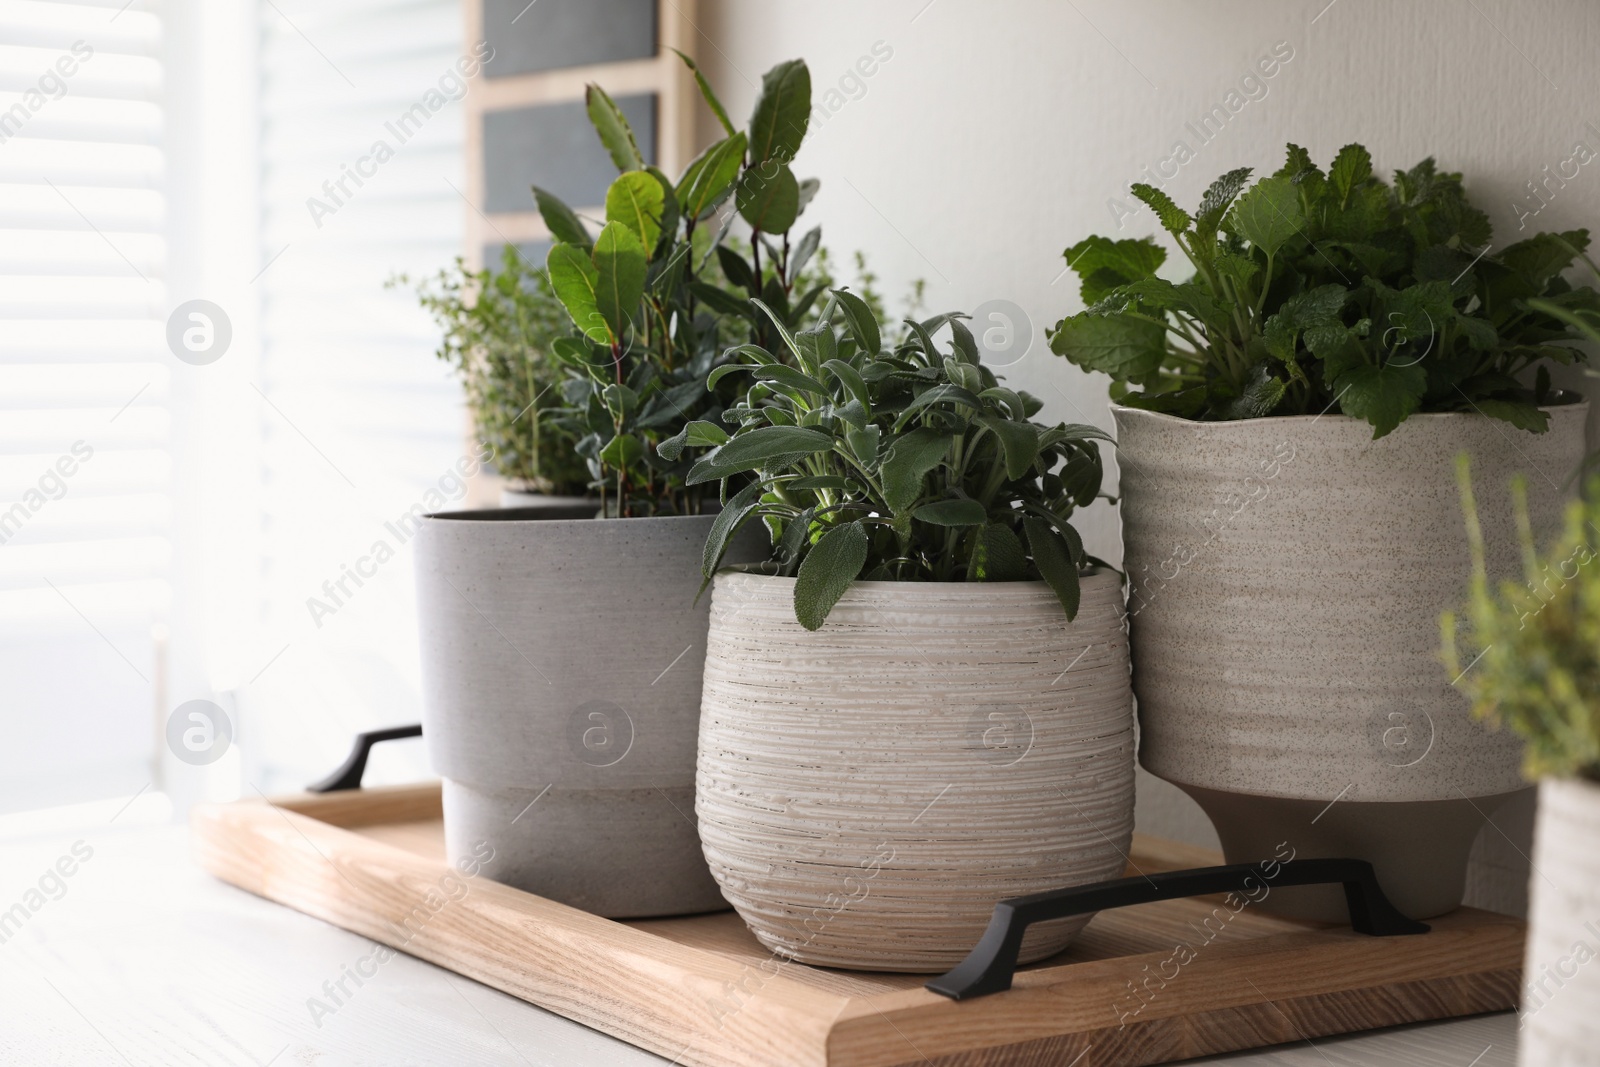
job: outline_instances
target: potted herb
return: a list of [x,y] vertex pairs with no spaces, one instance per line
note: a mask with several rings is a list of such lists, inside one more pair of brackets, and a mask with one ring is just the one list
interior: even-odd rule
[[1547,551],[1541,552],[1530,527],[1525,480],[1514,485],[1523,580],[1492,583],[1487,541],[1464,458],[1459,472],[1472,558],[1471,592],[1459,630],[1454,612],[1443,616],[1445,663],[1478,716],[1519,736],[1525,743],[1524,770],[1530,780],[1541,780],[1530,886],[1531,914],[1525,967],[1519,1062],[1525,1065],[1600,1064],[1600,1022],[1593,1009],[1600,996],[1600,971],[1593,963],[1600,949],[1600,693],[1600,480],[1590,481],[1586,501],[1568,504],[1564,530]]
[[[1089,308],[1056,324],[1051,347],[1082,368],[1111,374],[1122,469],[1121,498],[1143,765],[1193,795],[1215,823],[1230,860],[1254,860],[1288,838],[1300,855],[1356,854],[1374,862],[1391,898],[1411,916],[1436,915],[1460,904],[1468,851],[1486,813],[1520,787],[1515,740],[1486,733],[1435,668],[1432,634],[1468,552],[1454,517],[1453,460],[1463,449],[1497,481],[1520,469],[1539,473],[1528,503],[1537,530],[1559,518],[1562,483],[1581,458],[1586,404],[1551,388],[1545,365],[1582,359],[1567,326],[1533,302],[1553,298],[1568,307],[1600,307],[1595,291],[1570,287],[1560,274],[1588,240],[1583,230],[1494,247],[1487,217],[1467,200],[1460,178],[1426,161],[1384,183],[1363,147],[1347,145],[1324,173],[1293,145],[1281,170],[1250,185],[1248,168],[1223,175],[1190,214],[1151,186],[1134,186],[1195,270],[1181,283],[1157,276],[1166,251],[1153,241],[1091,237],[1066,251]],[[1343,917],[1339,894],[1296,889],[1273,895],[1273,906],[1320,918]],[[1506,508],[1484,515],[1494,543],[1505,543],[1513,518]]]
[[[533,267],[513,245],[507,244],[499,270],[467,271],[462,260],[417,285],[418,300],[443,332],[437,356],[454,367],[461,380],[477,436],[490,451],[503,480],[501,506],[583,505],[590,474],[571,434],[546,413],[562,399],[558,387],[565,377],[565,367],[552,351],[551,343],[568,330],[568,318],[544,270]],[[409,284],[411,280],[402,274],[389,284]]]
[[[767,307],[779,347],[741,346],[739,357],[754,380],[722,420],[692,422],[660,450],[669,457],[700,451],[686,484],[721,485],[728,498],[705,546],[704,575],[714,584],[701,717],[696,802],[704,851],[723,892],[764,945],[783,956],[814,965],[905,971],[943,970],[966,955],[1001,898],[1114,876],[1122,871],[1133,819],[1133,724],[1120,578],[1087,555],[1070,519],[1098,494],[1102,471],[1094,427],[1034,424],[1040,401],[1006,387],[981,363],[974,339],[956,315],[911,323],[903,341],[886,347],[876,316],[852,292],[836,290],[815,328],[792,331]],[[722,569],[732,537],[764,526],[773,546],[765,562]],[[1031,932],[1022,950],[1025,960],[1052,955],[1086,919]],[[944,350],[932,338],[948,328]]]
[[[700,88],[727,132],[674,181],[644,162],[621,111],[600,87],[589,86],[586,106],[601,140],[618,167],[598,233],[555,197],[535,189],[536,202],[556,242],[547,259],[550,283],[571,325],[549,347],[568,369],[549,417],[574,441],[599,508],[447,513],[424,520],[417,558],[424,658],[425,735],[443,786],[446,839],[453,856],[486,839],[496,847],[490,877],[613,918],[683,913],[726,907],[701,855],[693,820],[693,767],[709,604],[696,602],[699,550],[716,521],[716,489],[690,481],[688,461],[663,458],[653,447],[696,419],[717,420],[738,386],[721,371],[729,341],[760,341],[771,329],[749,303],[756,292],[795,327],[816,314],[818,230],[792,243],[788,234],[817,183],[798,181],[788,165],[805,134],[811,86],[804,62],[791,60],[768,72],[748,130],[736,130],[703,78]],[[726,235],[741,217],[752,230],[747,260]],[[762,540],[754,532],[728,551],[737,559],[758,559]]]

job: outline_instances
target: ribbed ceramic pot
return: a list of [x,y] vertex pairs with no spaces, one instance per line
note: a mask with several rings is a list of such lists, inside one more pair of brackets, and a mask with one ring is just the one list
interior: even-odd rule
[[[844,594],[820,631],[806,632],[793,617],[794,579],[733,573],[716,578],[705,669],[696,800],[705,855],[724,895],[768,949],[806,964],[885,971],[939,972],[959,962],[975,945],[1000,899],[1121,876],[1132,831],[1134,745],[1121,581],[1109,572],[1084,578],[1081,612],[1071,624],[1045,584],[857,582]],[[1061,950],[1087,917],[1033,926],[1023,946],[1022,959],[1037,960]]]
[[[1535,435],[1477,414],[1418,414],[1378,441],[1366,423],[1338,415],[1204,423],[1115,406],[1134,674],[1144,767],[1190,792],[1212,818],[1230,862],[1260,860],[1286,841],[1301,856],[1353,855],[1371,860],[1396,906],[1416,918],[1439,914],[1460,905],[1471,844],[1488,813],[1521,787],[1518,740],[1476,723],[1439,661],[1439,615],[1463,599],[1470,566],[1455,466],[1458,453],[1469,453],[1492,569],[1518,575],[1509,479],[1525,471],[1534,526],[1549,532],[1559,523],[1565,483],[1583,455],[1587,403],[1549,408],[1549,432]],[[1337,887],[1275,891],[1266,907],[1335,922],[1345,916]]]
[[1540,786],[1535,834],[1529,932],[1524,970],[1519,1061],[1523,1067],[1596,1067],[1600,1061],[1600,951],[1600,786],[1588,780],[1548,780]]
[[[726,907],[701,855],[693,814],[694,764],[709,598],[696,602],[702,552],[712,516],[595,520],[593,504],[578,507],[471,511],[427,516],[416,532],[425,743],[442,782],[446,845],[451,861],[494,850],[483,870],[487,877],[598,914],[619,918],[699,912]],[[765,539],[755,532],[732,548],[738,560],[761,558]]]

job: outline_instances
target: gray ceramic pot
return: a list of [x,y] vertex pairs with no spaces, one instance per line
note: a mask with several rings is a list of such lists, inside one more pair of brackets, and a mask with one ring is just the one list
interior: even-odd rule
[[[1526,472],[1532,521],[1543,532],[1558,525],[1566,481],[1583,454],[1587,403],[1550,408],[1550,431],[1535,435],[1476,414],[1421,414],[1375,442],[1367,424],[1339,415],[1202,423],[1116,406],[1132,651],[1144,767],[1189,792],[1209,814],[1233,863],[1261,859],[1285,842],[1301,856],[1351,854],[1371,860],[1396,906],[1419,919],[1453,909],[1462,899],[1468,851],[1486,815],[1522,786],[1517,740],[1478,725],[1439,661],[1439,613],[1461,602],[1470,571],[1455,465],[1459,452],[1471,454],[1485,533],[1499,574],[1518,574],[1508,482],[1513,472]],[[1345,914],[1338,889],[1274,891],[1266,907],[1335,921]]]
[[[710,597],[695,602],[710,516],[597,520],[588,506],[472,511],[428,516],[415,538],[426,742],[435,769],[442,777],[447,852],[452,860],[494,849],[484,873],[495,880],[592,912],[615,918],[691,913],[726,907],[700,853],[694,810],[695,753]],[[755,529],[731,551],[730,563],[762,557],[764,538]]]

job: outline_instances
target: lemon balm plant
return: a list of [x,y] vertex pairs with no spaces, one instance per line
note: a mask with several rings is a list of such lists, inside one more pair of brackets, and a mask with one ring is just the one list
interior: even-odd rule
[[1115,399],[1131,406],[1207,421],[1340,412],[1367,422],[1379,438],[1415,412],[1475,411],[1538,433],[1547,428],[1548,372],[1524,385],[1524,372],[1583,359],[1565,317],[1600,314],[1600,292],[1570,285],[1561,275],[1588,245],[1588,232],[1542,233],[1496,249],[1488,217],[1469,201],[1460,174],[1440,171],[1430,157],[1387,183],[1374,173],[1370,154],[1358,143],[1343,147],[1325,172],[1293,143],[1279,171],[1250,185],[1250,167],[1232,171],[1213,182],[1192,214],[1154,186],[1133,186],[1195,270],[1191,278],[1175,283],[1156,276],[1167,251],[1151,239],[1115,240],[1092,235],[1065,251],[1089,308],[1056,324],[1051,339],[1054,350],[1081,367],[1112,375]]
[[[724,893],[763,944],[785,957],[823,966],[910,971],[944,970],[967,954],[999,899],[1114,877],[1133,831],[1133,722],[1121,578],[1087,553],[1072,519],[1099,494],[1103,433],[1091,426],[1035,423],[1041,402],[1007,386],[979,361],[979,348],[958,314],[909,321],[899,340],[887,340],[878,318],[851,291],[834,289],[813,327],[792,331],[762,302],[777,345],[741,344],[721,374],[744,384],[720,422],[697,419],[660,447],[668,457],[694,455],[688,485],[720,485],[726,502],[705,543],[702,571],[712,587],[695,797],[703,852]],[[1027,961],[1059,951],[1085,919],[1032,936],[1020,951]],[[752,529],[768,534],[766,559],[739,567],[726,546]],[[864,887],[841,908],[839,885]]]
[[[794,614],[807,629],[817,629],[854,580],[1003,582],[1046,581],[1070,620],[1079,606],[1079,570],[1093,563],[1070,519],[1099,493],[1103,468],[1096,443],[1110,437],[1087,425],[1043,426],[1030,421],[1043,404],[1025,392],[1009,389],[979,361],[978,346],[957,314],[909,322],[904,342],[885,350],[881,327],[869,306],[848,290],[834,290],[817,327],[792,333],[776,312],[757,300],[783,342],[777,352],[750,343],[734,350],[739,360],[713,372],[713,377],[747,371],[754,381],[723,417],[736,425],[731,434],[715,422],[696,420],[661,446],[662,454],[675,459],[689,446],[713,446],[691,467],[686,484],[721,483],[726,502],[705,548],[704,573],[708,581],[719,567],[729,538],[747,522],[760,519],[772,533],[775,554],[756,570],[795,578]],[[950,337],[942,350],[933,335],[947,327]]]
[[[1210,815],[1231,862],[1245,862],[1291,837],[1302,855],[1356,855],[1372,862],[1391,899],[1414,919],[1442,913],[1461,903],[1470,848],[1485,815],[1522,787],[1516,743],[1476,722],[1461,694],[1438,684],[1435,655],[1438,614],[1454,600],[1467,547],[1455,511],[1453,458],[1464,450],[1497,482],[1519,469],[1548,470],[1557,483],[1581,460],[1586,404],[1551,386],[1548,366],[1583,360],[1569,317],[1600,308],[1600,294],[1562,277],[1589,240],[1582,230],[1499,244],[1461,177],[1427,160],[1384,180],[1364,147],[1347,144],[1324,169],[1294,144],[1277,171],[1254,181],[1247,167],[1222,175],[1191,210],[1149,185],[1134,188],[1186,261],[1186,277],[1161,277],[1167,249],[1153,240],[1088,237],[1066,250],[1088,307],[1055,325],[1051,347],[1081,368],[1111,376],[1121,473],[1119,498],[1132,609],[1133,662],[1144,767],[1187,791]],[[1296,889],[1274,894],[1267,907],[1329,921],[1345,914],[1338,894]],[[1564,500],[1556,483],[1531,485],[1528,512],[1535,531],[1557,521]],[[1486,509],[1490,541],[1513,528],[1509,508]]]

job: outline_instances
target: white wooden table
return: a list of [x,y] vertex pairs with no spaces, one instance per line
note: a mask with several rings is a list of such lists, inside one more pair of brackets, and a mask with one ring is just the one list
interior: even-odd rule
[[[667,1061],[422,961],[398,955],[362,982],[333,1014],[314,1019],[307,1002],[373,949],[372,942],[218,882],[191,865],[184,828],[128,828],[101,825],[0,843],[0,1064],[156,1067],[285,1067],[521,1065],[540,1067],[659,1067]],[[1507,1067],[1515,1063],[1515,1018],[1505,1013],[1195,1061],[1271,1067]],[[66,877],[46,876],[77,842],[93,853]]]

